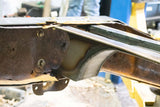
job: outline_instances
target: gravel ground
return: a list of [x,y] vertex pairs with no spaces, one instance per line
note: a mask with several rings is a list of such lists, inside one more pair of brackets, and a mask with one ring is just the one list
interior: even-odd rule
[[120,102],[121,102],[121,106],[124,107],[138,107],[138,105],[136,101],[130,97],[129,93],[125,85],[123,84],[125,83],[120,83],[122,84],[115,85],[116,93]]
[[67,88],[66,87],[63,91],[53,92],[47,92],[42,96],[30,95],[26,96],[25,102],[18,106],[19,107],[30,107],[34,105],[34,107],[121,107],[121,104],[115,92],[115,90],[114,85],[110,82],[105,83],[104,78],[96,77],[94,78],[88,79],[76,82],[72,81],[70,81],[70,82]]
[[16,105],[16,107],[138,107],[136,102],[132,99],[131,99],[127,90],[124,84],[114,85],[109,81],[111,80],[105,80],[104,78],[98,77],[88,79],[79,81],[78,82],[70,81],[69,85],[64,90],[55,92],[47,92],[43,94],[45,95],[39,96],[34,95],[32,92],[27,92],[23,101],[18,104],[16,101],[14,105],[14,100],[5,100],[4,101],[3,96],[4,95],[0,96],[0,107],[14,107],[12,106]]

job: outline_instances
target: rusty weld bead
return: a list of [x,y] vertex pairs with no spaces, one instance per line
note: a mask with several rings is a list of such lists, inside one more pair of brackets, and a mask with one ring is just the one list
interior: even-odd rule
[[46,63],[44,59],[39,59],[37,63],[37,65],[39,68],[43,68],[44,67]]
[[44,31],[43,30],[39,30],[38,32],[37,30],[37,36],[39,37],[43,37],[44,35]]

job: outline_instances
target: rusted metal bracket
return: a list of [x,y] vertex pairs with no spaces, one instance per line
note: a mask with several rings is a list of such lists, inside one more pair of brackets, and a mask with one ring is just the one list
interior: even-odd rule
[[32,85],[32,89],[34,93],[34,94],[39,95],[43,95],[44,92],[51,91],[59,91],[64,89],[64,87],[65,89],[69,82],[69,79],[65,77],[63,78],[62,78],[57,81],[49,81],[37,83]]
[[50,73],[50,75],[57,78],[59,80],[55,81],[47,81],[43,82],[45,81],[37,83],[36,83],[32,85],[33,92],[37,95],[43,95],[44,92],[49,91],[58,91],[62,90],[68,85],[69,81],[70,80],[66,77],[62,76],[61,71],[57,70],[52,70]]
[[[58,69],[61,64],[66,53],[70,42],[69,41],[69,37],[67,33],[63,31],[56,29],[48,28],[50,29],[45,29],[44,30],[42,26],[5,26],[0,27],[0,57],[1,61],[0,62],[0,85],[3,86],[9,85],[12,86],[31,84],[47,82],[56,82],[49,87],[54,87],[58,84],[63,87],[67,86],[67,84],[62,85],[64,84],[61,82],[65,80],[57,81],[61,79],[62,78],[57,78],[56,75],[52,76],[50,74]],[[56,90],[59,88],[52,88],[52,90]]]

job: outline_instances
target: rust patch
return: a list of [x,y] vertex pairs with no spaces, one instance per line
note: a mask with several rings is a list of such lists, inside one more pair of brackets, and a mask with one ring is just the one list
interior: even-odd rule
[[[58,69],[65,55],[68,48],[69,43],[69,39],[68,34],[60,30],[45,29],[37,28],[31,28],[27,27],[29,28],[20,28],[16,29],[8,28],[1,28],[0,31],[0,80],[20,80],[27,79],[38,76],[42,74],[50,72],[53,69]],[[37,64],[40,59],[44,59],[45,63],[44,65],[40,67]],[[39,73],[34,73],[37,72]]]
[[135,57],[135,56],[130,55],[118,52],[116,53],[108,59],[105,62],[102,68],[103,69],[110,72],[114,74],[116,74],[130,78],[143,82],[156,86],[160,87],[160,69],[160,65],[143,59]]

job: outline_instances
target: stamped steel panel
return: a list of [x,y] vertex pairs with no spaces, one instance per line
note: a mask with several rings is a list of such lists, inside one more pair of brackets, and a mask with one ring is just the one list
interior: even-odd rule
[[67,48],[69,44],[69,39],[68,34],[60,30],[51,29],[43,29],[39,27],[35,28],[27,27],[1,27],[0,30],[0,76],[0,80],[19,80],[26,79],[38,76],[49,72],[53,69],[58,69],[66,52]]

